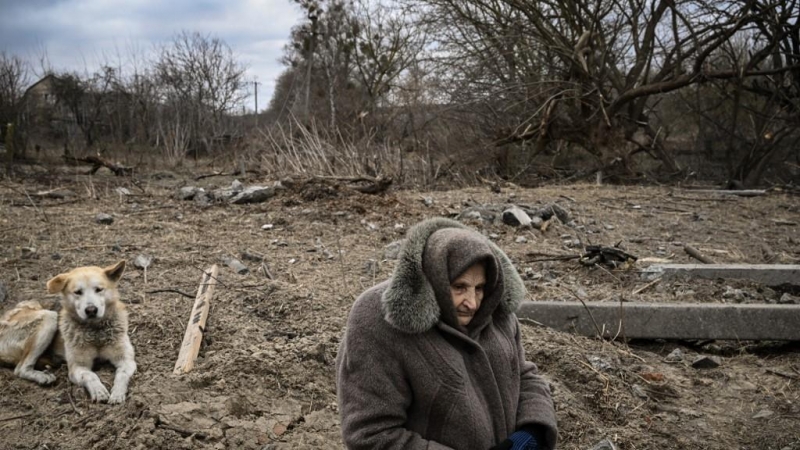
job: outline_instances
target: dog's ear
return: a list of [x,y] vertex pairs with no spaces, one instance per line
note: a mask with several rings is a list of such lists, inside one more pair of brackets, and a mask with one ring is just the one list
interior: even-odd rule
[[51,279],[47,283],[47,289],[48,293],[53,294],[59,293],[59,292],[63,291],[67,281],[67,277],[66,274],[60,274],[55,277]]
[[123,260],[112,266],[109,266],[103,269],[105,273],[109,280],[115,283],[120,279],[124,271],[126,263],[125,260]]

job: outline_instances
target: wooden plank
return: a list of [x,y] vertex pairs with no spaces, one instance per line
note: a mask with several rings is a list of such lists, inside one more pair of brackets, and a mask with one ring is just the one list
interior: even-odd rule
[[217,265],[213,265],[210,269],[204,272],[197,293],[177,359],[173,373],[178,374],[186,373],[192,370],[199,351],[209,311],[210,304],[214,291],[219,271]]

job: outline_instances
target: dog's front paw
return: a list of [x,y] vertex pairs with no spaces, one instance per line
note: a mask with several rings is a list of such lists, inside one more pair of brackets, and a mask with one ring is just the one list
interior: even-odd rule
[[36,371],[33,375],[35,382],[41,385],[50,385],[56,381],[56,376],[52,374],[46,372],[40,371]]
[[97,382],[89,384],[86,388],[92,401],[95,402],[100,402],[105,401],[109,399],[109,393],[105,386],[101,382],[97,381]]
[[109,404],[121,404],[125,402],[126,396],[126,391],[118,390],[113,387],[108,401]]

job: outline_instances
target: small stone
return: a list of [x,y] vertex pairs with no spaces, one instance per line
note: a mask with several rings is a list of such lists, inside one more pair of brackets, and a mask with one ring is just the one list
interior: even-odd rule
[[116,193],[121,196],[127,196],[131,195],[131,192],[126,188],[122,187],[118,187],[114,189],[115,193]]
[[288,264],[293,264],[297,262],[297,259],[293,258],[291,258],[288,262],[290,263]]
[[118,252],[116,253],[122,252],[122,248],[118,243],[114,243],[111,248],[112,252]]
[[176,198],[179,200],[193,200],[198,193],[205,193],[205,190],[202,188],[191,186],[186,186],[181,188],[176,194]]
[[482,214],[478,211],[473,210],[462,214],[461,218],[466,219],[478,220],[482,219]]
[[613,230],[615,229],[614,225],[609,224],[605,224],[604,227],[607,230]]
[[528,242],[527,238],[523,236],[518,236],[515,240],[516,243],[521,243],[523,244]]
[[541,217],[537,216],[533,216],[532,218],[531,216],[531,226],[537,229],[541,229],[542,225],[543,225],[544,221]]
[[752,419],[765,419],[770,417],[774,415],[774,412],[770,410],[766,409],[765,409],[758,412],[752,416]]
[[260,228],[263,230],[272,230],[274,227],[274,225],[272,224],[265,224]]
[[405,228],[404,224],[400,223],[395,223],[394,225],[394,229],[399,231],[404,229]]
[[433,206],[434,202],[432,198],[433,197],[426,197],[428,196],[424,197],[421,200],[426,207],[429,207]]
[[375,224],[370,222],[366,224],[367,228],[371,231],[376,231],[379,227]]
[[244,185],[237,179],[235,179],[231,184],[230,189],[234,192],[240,192],[244,189]]
[[707,369],[716,368],[721,365],[721,359],[716,356],[703,356],[701,355],[692,362],[692,367],[699,369]]
[[143,270],[147,268],[151,265],[153,259],[150,255],[139,254],[135,259],[133,263],[134,267],[138,269]]
[[499,237],[499,235],[495,233],[490,233],[489,236],[489,238],[493,240],[497,240]]
[[54,253],[52,254],[51,255],[51,259],[57,261],[62,259],[62,255],[58,253]]
[[679,362],[683,360],[684,356],[684,355],[680,348],[675,348],[671,353],[666,356],[665,361],[668,362]]
[[564,224],[568,224],[571,220],[570,214],[568,210],[558,204],[554,203],[550,205],[550,208],[554,214],[558,219],[558,220]]
[[788,293],[785,293],[779,298],[778,303],[783,304],[800,304],[800,297],[794,296]]
[[738,303],[741,303],[745,298],[744,292],[740,289],[735,289],[727,285],[725,292],[721,295],[725,299],[732,299]]
[[113,223],[114,219],[111,215],[103,213],[98,213],[95,217],[95,222],[99,224],[109,225]]
[[35,258],[36,256],[37,249],[33,247],[22,247],[21,250],[21,255],[22,259],[24,259]]

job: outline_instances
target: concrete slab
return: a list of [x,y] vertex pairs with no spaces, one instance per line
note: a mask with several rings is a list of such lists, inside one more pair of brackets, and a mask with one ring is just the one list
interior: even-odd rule
[[597,336],[597,332],[587,308],[605,337],[657,339],[775,340],[800,341],[800,305],[710,304],[689,304],[623,303],[621,308],[619,303],[587,302],[585,307],[579,302],[532,301],[523,303],[517,312],[517,317],[530,319],[555,329],[590,336]]
[[682,276],[692,278],[716,279],[721,278],[748,279],[769,286],[779,286],[783,285],[800,286],[800,265],[741,264],[660,264],[651,266],[643,272],[646,278],[652,279],[660,276],[671,278]]

